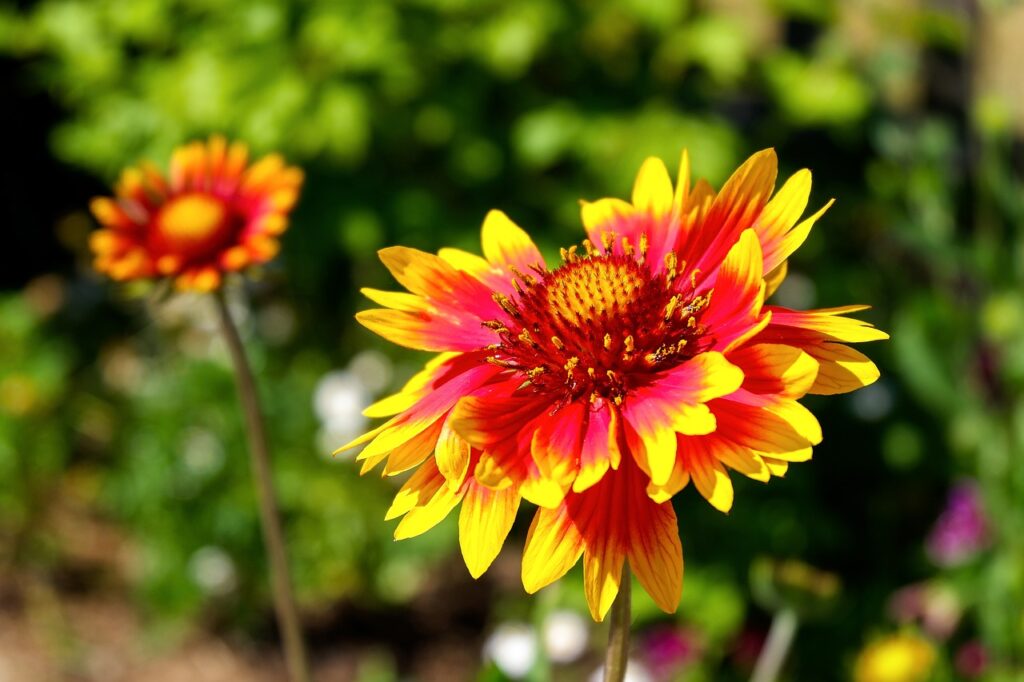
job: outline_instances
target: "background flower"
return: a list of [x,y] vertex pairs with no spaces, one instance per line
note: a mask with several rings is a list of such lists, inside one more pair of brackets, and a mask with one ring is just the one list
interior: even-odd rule
[[928,641],[917,635],[910,632],[887,636],[870,643],[858,656],[854,671],[854,682],[924,682],[931,675],[936,657],[935,649]]
[[90,239],[96,269],[119,281],[164,276],[173,278],[178,288],[207,291],[219,288],[223,273],[238,271],[250,265],[264,263],[275,256],[279,247],[277,237],[287,229],[287,216],[297,199],[303,173],[297,168],[286,166],[279,155],[272,155],[248,165],[248,148],[240,142],[229,145],[222,137],[214,136],[207,143],[195,142],[174,150],[166,177],[150,163],[124,169],[115,189],[116,198],[103,197],[92,200],[91,211],[104,228],[93,233]]

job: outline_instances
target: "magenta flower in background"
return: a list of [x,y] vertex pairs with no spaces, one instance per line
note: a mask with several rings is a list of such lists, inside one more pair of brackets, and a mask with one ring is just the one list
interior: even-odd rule
[[961,646],[956,653],[954,665],[957,673],[965,679],[977,679],[984,674],[988,666],[988,653],[981,641],[973,640]]
[[667,680],[685,666],[696,661],[701,655],[702,648],[699,634],[689,629],[676,626],[664,626],[652,630],[643,637],[640,648],[641,658],[655,680]]
[[976,483],[972,481],[964,481],[954,485],[949,494],[947,505],[933,527],[926,541],[926,549],[932,560],[939,566],[951,567],[963,564],[972,558],[979,552],[989,546],[990,538],[989,525],[982,505],[979,491]]

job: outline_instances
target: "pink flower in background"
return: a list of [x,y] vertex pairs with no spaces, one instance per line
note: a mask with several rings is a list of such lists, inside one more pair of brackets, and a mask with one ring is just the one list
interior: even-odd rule
[[965,481],[955,485],[950,491],[946,507],[936,522],[926,542],[927,553],[938,566],[949,567],[960,565],[968,561],[989,545],[990,539],[989,525],[982,504],[977,485],[972,481]]
[[901,624],[918,623],[923,630],[934,638],[941,640],[949,639],[955,631],[963,614],[963,606],[955,591],[948,586],[938,583],[920,583],[905,587],[894,593],[889,602],[889,610],[893,618]]
[[671,680],[676,672],[687,665],[696,661],[701,656],[702,648],[699,634],[689,629],[671,625],[653,629],[642,638],[640,652],[643,661],[655,680]]
[[988,666],[988,653],[983,644],[977,640],[972,640],[961,646],[956,653],[954,664],[957,673],[967,679],[976,679],[981,677],[985,672]]

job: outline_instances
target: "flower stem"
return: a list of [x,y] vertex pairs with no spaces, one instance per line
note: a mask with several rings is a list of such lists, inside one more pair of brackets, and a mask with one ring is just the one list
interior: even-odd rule
[[233,363],[237,388],[244,415],[251,463],[260,511],[261,525],[267,557],[269,563],[275,609],[287,667],[292,682],[307,682],[311,680],[305,647],[291,582],[279,512],[271,475],[268,439],[255,381],[237,328],[228,309],[223,293],[219,291],[214,296],[220,317],[222,331]]
[[796,613],[793,609],[784,607],[775,614],[765,643],[756,663],[751,682],[775,682],[784,663],[795,636],[798,625],[798,618]]
[[619,591],[611,608],[610,627],[603,682],[622,682],[625,678],[629,647],[631,612],[631,576],[628,565],[624,565],[622,572]]

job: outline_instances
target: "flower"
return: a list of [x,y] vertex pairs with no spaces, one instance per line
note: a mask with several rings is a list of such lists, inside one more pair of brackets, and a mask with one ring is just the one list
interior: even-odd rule
[[937,640],[947,640],[953,635],[963,615],[964,607],[956,592],[952,587],[936,581],[910,585],[899,590],[890,598],[889,611],[896,621],[902,624],[917,622],[925,633]]
[[934,647],[924,638],[911,632],[906,632],[885,637],[870,644],[858,655],[854,669],[854,682],[921,682],[928,679],[935,662],[936,654]]
[[639,643],[643,659],[654,678],[660,680],[674,679],[682,668],[699,660],[702,653],[702,646],[700,634],[689,629],[669,625],[665,625],[645,634]]
[[977,679],[984,675],[989,666],[989,651],[980,640],[970,640],[964,644],[957,650],[954,661],[954,666],[957,672],[965,679]]
[[97,197],[91,203],[91,211],[104,228],[93,232],[90,242],[96,270],[118,281],[171,276],[179,289],[210,291],[220,287],[224,273],[271,260],[279,250],[278,237],[287,228],[287,216],[297,199],[303,176],[300,169],[286,165],[280,156],[272,153],[249,166],[247,146],[236,141],[229,146],[223,137],[213,135],[207,143],[196,141],[173,151],[168,178],[149,162],[125,169],[115,188],[116,197]]
[[430,529],[461,503],[459,530],[463,557],[474,578],[484,572],[500,550],[523,498],[539,507],[528,533],[522,565],[523,586],[532,593],[556,580],[583,558],[586,597],[594,620],[602,620],[617,593],[624,561],[663,611],[676,610],[684,567],[676,517],[669,499],[691,482],[712,505],[727,512],[734,498],[727,468],[762,481],[785,473],[790,462],[805,461],[822,436],[816,418],[796,401],[806,393],[839,394],[874,382],[879,373],[871,361],[844,343],[888,338],[885,334],[845,314],[863,309],[852,307],[802,312],[764,304],[785,275],[787,257],[800,245],[824,208],[798,224],[810,191],[810,172],[800,171],[772,198],[777,162],[773,150],[751,156],[717,194],[704,180],[691,186],[686,152],[675,188],[662,161],[648,158],[637,177],[631,204],[614,198],[582,203],[587,240],[561,252],[560,261],[550,267],[527,233],[498,210],[487,214],[482,231],[483,256],[445,248],[436,255],[398,246],[380,251],[381,260],[407,292],[363,291],[382,308],[358,313],[358,321],[389,340],[411,348],[440,353],[398,393],[368,408],[367,415],[391,419],[340,449],[367,444],[359,456],[365,472],[384,462],[385,476],[416,470],[397,495],[386,518],[403,517],[394,536],[405,539]]
[[935,523],[926,541],[927,553],[938,566],[953,567],[966,563],[990,545],[989,524],[977,484],[972,481],[963,481],[953,486],[949,493],[946,507]]

